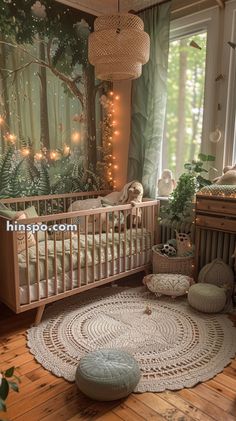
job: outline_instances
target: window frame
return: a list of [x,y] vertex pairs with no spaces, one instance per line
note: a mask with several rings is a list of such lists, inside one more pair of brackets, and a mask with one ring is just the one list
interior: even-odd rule
[[204,99],[204,107],[202,133],[201,152],[215,155],[214,146],[209,140],[209,135],[215,128],[216,107],[217,107],[215,79],[217,74],[218,64],[218,53],[219,31],[220,15],[219,8],[218,6],[186,16],[171,21],[170,30],[170,41],[202,31],[207,31],[206,65],[205,74]]
[[225,7],[224,22],[223,50],[222,53],[222,73],[224,76],[224,80],[221,85],[219,99],[222,104],[222,112],[219,119],[219,124],[223,131],[223,141],[221,145],[219,145],[218,152],[218,156],[221,157],[221,169],[226,165],[233,165],[236,161],[236,83],[236,51],[228,45],[228,41],[236,43],[236,0],[233,0],[226,3]]

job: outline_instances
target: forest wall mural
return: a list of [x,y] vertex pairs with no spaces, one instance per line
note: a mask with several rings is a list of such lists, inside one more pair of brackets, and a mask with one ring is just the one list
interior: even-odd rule
[[93,68],[87,61],[87,45],[89,33],[93,28],[94,17],[51,0],[0,0],[0,197],[13,197],[100,189],[113,187],[113,162],[112,148],[114,101],[113,92],[109,83],[96,81]]

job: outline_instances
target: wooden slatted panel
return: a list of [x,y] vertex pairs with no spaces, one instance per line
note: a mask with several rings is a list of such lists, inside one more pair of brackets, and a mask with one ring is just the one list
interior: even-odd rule
[[78,248],[77,265],[77,286],[80,287],[81,285],[81,252],[80,235],[80,226],[78,223],[77,228],[77,238]]

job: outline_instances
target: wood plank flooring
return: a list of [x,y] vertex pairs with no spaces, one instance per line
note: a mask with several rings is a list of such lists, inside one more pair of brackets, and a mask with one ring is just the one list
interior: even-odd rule
[[[76,385],[56,377],[41,367],[30,353],[26,345],[26,330],[33,321],[36,310],[19,315],[15,315],[5,307],[0,304],[0,369],[3,370],[13,365],[16,367],[16,374],[21,378],[20,393],[11,392],[7,401],[8,413],[0,413],[0,419],[7,419],[11,421],[78,421],[82,420],[87,421],[93,420],[104,421],[161,421],[165,420],[170,421],[232,421],[236,420],[236,358],[223,372],[212,379],[191,389],[185,389],[175,392],[132,394],[125,400],[108,403],[92,401],[77,390]],[[236,314],[232,318],[236,325]]]

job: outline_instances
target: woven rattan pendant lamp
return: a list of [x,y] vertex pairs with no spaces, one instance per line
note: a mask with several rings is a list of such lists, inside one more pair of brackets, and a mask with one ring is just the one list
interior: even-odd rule
[[139,17],[131,13],[120,13],[120,1],[118,0],[118,13],[110,15],[103,15],[96,18],[94,25],[94,32],[89,36],[88,51],[89,62],[95,66],[95,74],[98,79],[111,81],[118,80],[125,80],[136,79],[141,76],[142,70],[142,65],[148,62],[150,50],[150,39],[148,34],[144,30],[144,23]]

